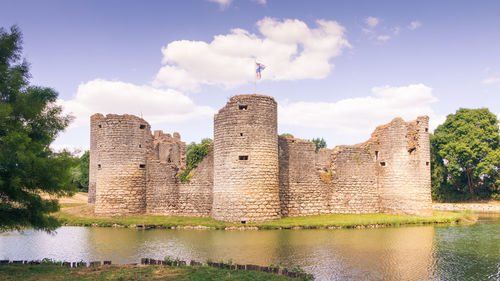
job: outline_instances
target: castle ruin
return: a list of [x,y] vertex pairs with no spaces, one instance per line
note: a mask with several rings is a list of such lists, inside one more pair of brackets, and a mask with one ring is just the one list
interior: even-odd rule
[[234,96],[214,117],[214,141],[210,146],[208,155],[200,162],[189,182],[182,183],[177,175],[186,169],[186,146],[177,132],[172,135],[157,131],[151,134],[150,125],[143,119],[132,115],[94,114],[91,119],[89,203],[95,203],[95,214],[113,216],[148,214],[176,216],[211,217],[217,220],[236,222],[260,222],[288,216],[303,216],[333,213],[390,213],[424,215],[432,215],[430,184],[430,151],[427,115],[408,123],[397,117],[388,124],[377,127],[368,141],[350,146],[338,146],[332,149],[324,148],[316,152],[315,144],[309,141],[277,135],[277,104],[272,97],[252,94]]

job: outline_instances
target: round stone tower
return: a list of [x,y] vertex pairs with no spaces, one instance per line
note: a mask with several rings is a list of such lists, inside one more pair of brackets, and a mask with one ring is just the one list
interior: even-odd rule
[[89,186],[94,188],[95,196],[95,214],[116,216],[140,214],[146,212],[146,170],[147,158],[152,146],[152,137],[149,124],[141,118],[130,115],[118,115],[110,114],[105,117],[101,114],[94,114],[91,118],[91,141]]
[[226,105],[214,116],[214,178],[212,218],[219,220],[234,222],[258,222],[280,218],[279,189],[279,179],[277,121],[277,104],[272,97],[260,95],[240,95],[232,97]]

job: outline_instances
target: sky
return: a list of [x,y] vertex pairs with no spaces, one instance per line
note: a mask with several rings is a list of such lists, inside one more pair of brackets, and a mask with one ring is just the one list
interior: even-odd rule
[[23,56],[31,65],[31,84],[55,89],[59,94],[58,104],[75,117],[73,123],[57,137],[52,147],[84,150],[89,148],[89,117],[95,113],[132,114],[143,117],[156,130],[180,133],[183,141],[190,142],[213,136],[213,115],[234,95],[254,93],[255,60],[266,66],[256,85],[256,93],[271,96],[278,102],[278,132],[305,139],[324,137],[329,147],[359,143],[368,139],[375,127],[389,122],[397,116],[411,121],[420,115],[429,115],[431,131],[459,108],[488,108],[498,116],[500,109],[500,1],[347,1],[239,0],[129,1],[125,0],[89,1],[47,1],[0,0],[0,27],[7,29],[14,25],[19,26],[23,34]]

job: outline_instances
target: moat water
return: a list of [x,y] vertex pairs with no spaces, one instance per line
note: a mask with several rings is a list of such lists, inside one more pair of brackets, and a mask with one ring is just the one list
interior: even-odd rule
[[143,257],[162,259],[166,256],[183,259],[188,261],[192,259],[204,262],[209,259],[215,261],[232,259],[233,263],[265,265],[275,264],[296,265],[315,275],[318,280],[500,280],[500,214],[482,215],[478,224],[466,226],[424,226],[370,229],[328,230],[272,230],[258,231],[188,230],[138,230],[118,228],[60,227],[55,234],[34,231],[0,233],[0,259],[21,260],[32,260],[46,258],[63,261],[76,261],[111,260],[115,263],[136,263]]

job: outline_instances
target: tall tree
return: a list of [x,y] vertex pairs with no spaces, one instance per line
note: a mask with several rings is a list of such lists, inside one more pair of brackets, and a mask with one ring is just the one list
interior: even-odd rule
[[21,60],[22,42],[22,36],[20,30],[14,26],[9,32],[0,27],[0,230],[17,229],[27,227],[46,230],[53,230],[59,225],[57,220],[48,214],[58,210],[59,206],[57,200],[41,198],[42,194],[58,196],[69,195],[72,191],[70,168],[73,160],[65,154],[54,153],[49,146],[59,132],[65,128],[70,122],[70,117],[62,115],[62,108],[56,105],[57,93],[52,89],[33,86],[29,86],[29,67],[27,61]]
[[500,139],[498,122],[497,117],[486,108],[480,109],[465,109],[461,108],[454,114],[448,115],[445,123],[439,126],[431,137],[432,150],[434,163],[433,179],[435,188],[439,185],[448,185],[454,187],[454,191],[463,191],[464,184],[470,195],[476,195],[478,188],[491,194],[498,191],[500,160]]

